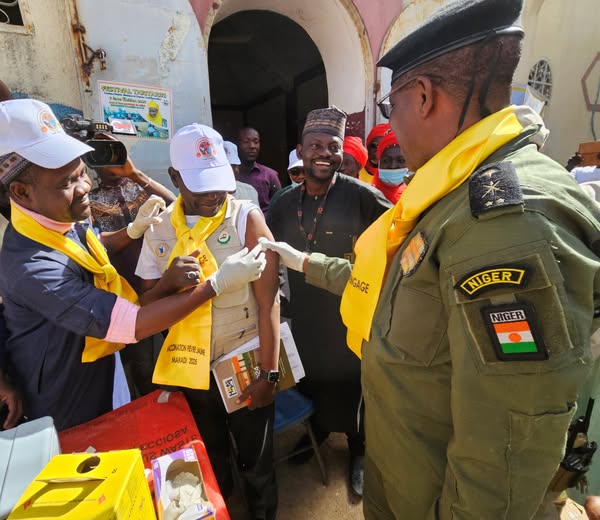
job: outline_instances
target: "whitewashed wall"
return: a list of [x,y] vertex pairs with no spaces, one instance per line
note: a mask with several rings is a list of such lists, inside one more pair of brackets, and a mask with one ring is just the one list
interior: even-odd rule
[[[593,140],[590,123],[592,113],[586,107],[582,89],[581,80],[589,66],[600,49],[600,3],[596,0],[580,0],[567,2],[563,0],[527,0],[523,20],[526,36],[524,42],[523,57],[514,79],[520,83],[526,83],[530,69],[539,59],[546,59],[550,64],[553,76],[553,93],[544,113],[544,119],[550,131],[550,136],[544,149],[546,153],[562,164],[576,151],[579,143]],[[600,80],[600,63],[598,63],[588,82],[591,97],[595,96]],[[597,137],[600,138],[600,113],[595,116]]]
[[68,17],[64,0],[19,0],[24,17],[25,27],[0,26],[0,77],[12,90],[20,95],[28,95],[48,102],[75,108],[80,110],[82,105],[77,77],[78,73],[70,33],[69,24],[65,23]]
[[[77,0],[80,21],[84,24],[87,30],[86,39],[91,48],[103,48],[107,54],[107,70],[99,71],[97,67],[92,76],[91,91],[82,93],[84,114],[101,118],[98,89],[95,84],[97,80],[121,82],[172,89],[173,95],[173,120],[175,129],[193,122],[211,124],[211,117],[206,47],[196,19],[188,0],[87,0]],[[133,160],[145,171],[171,188],[167,172],[169,164],[169,143],[149,140],[127,138],[126,142]]]

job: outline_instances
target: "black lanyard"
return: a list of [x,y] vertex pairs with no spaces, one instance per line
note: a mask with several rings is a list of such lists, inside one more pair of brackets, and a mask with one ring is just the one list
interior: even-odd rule
[[306,193],[305,183],[301,184],[299,191],[299,199],[297,215],[298,219],[299,229],[304,237],[306,245],[305,252],[311,252],[312,247],[313,246],[318,224],[323,214],[328,195],[333,186],[335,185],[337,176],[337,171],[331,180],[327,190],[316,211],[313,221],[313,227],[311,232],[307,233],[302,223],[303,215],[303,204]]

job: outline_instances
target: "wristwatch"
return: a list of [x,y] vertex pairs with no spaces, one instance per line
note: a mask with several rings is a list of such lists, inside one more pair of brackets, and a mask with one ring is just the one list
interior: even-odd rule
[[260,369],[259,377],[269,382],[269,383],[276,384],[280,381],[280,372],[277,370],[271,370],[267,371]]

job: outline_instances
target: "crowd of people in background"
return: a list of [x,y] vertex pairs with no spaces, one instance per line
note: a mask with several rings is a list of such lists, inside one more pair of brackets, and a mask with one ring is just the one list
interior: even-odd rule
[[[163,343],[189,341],[204,345],[198,380],[182,386],[225,497],[233,492],[229,433],[238,447],[238,465],[252,519],[275,519],[278,497],[273,458],[274,399],[279,378],[279,320],[288,319],[306,374],[297,388],[315,403],[311,426],[319,445],[334,431],[348,438],[348,487],[363,500],[367,519],[422,518],[530,518],[556,514],[557,495],[547,487],[565,452],[564,440],[579,390],[593,360],[589,338],[600,324],[600,208],[600,168],[569,167],[572,175],[539,151],[548,133],[540,117],[528,108],[509,106],[510,82],[520,56],[522,0],[477,0],[451,4],[394,47],[379,63],[392,70],[391,92],[378,104],[385,122],[370,127],[366,138],[346,135],[346,112],[335,106],[310,110],[282,175],[260,162],[260,130],[244,126],[228,142],[214,129],[198,123],[181,126],[171,139],[169,176],[176,194],[137,168],[129,157],[123,165],[90,169],[83,161],[91,146],[66,134],[49,106],[34,99],[16,99],[0,83],[0,154],[1,212],[0,292],[3,302],[0,353],[0,401],[7,408],[3,428],[50,414],[59,430],[77,426],[157,388],[152,381]],[[209,368],[211,362],[257,335],[260,340],[260,374],[239,398],[250,406],[227,415]],[[293,464],[303,464],[313,456],[307,434],[294,446]]]

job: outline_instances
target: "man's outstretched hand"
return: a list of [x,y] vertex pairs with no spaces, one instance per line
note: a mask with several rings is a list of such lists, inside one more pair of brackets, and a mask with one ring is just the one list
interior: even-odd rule
[[299,272],[304,272],[304,266],[305,260],[309,256],[305,253],[297,250],[285,242],[277,242],[269,240],[263,237],[264,238],[259,238],[259,245],[262,246],[263,250],[271,250],[279,254],[280,258],[282,264],[289,268]]

